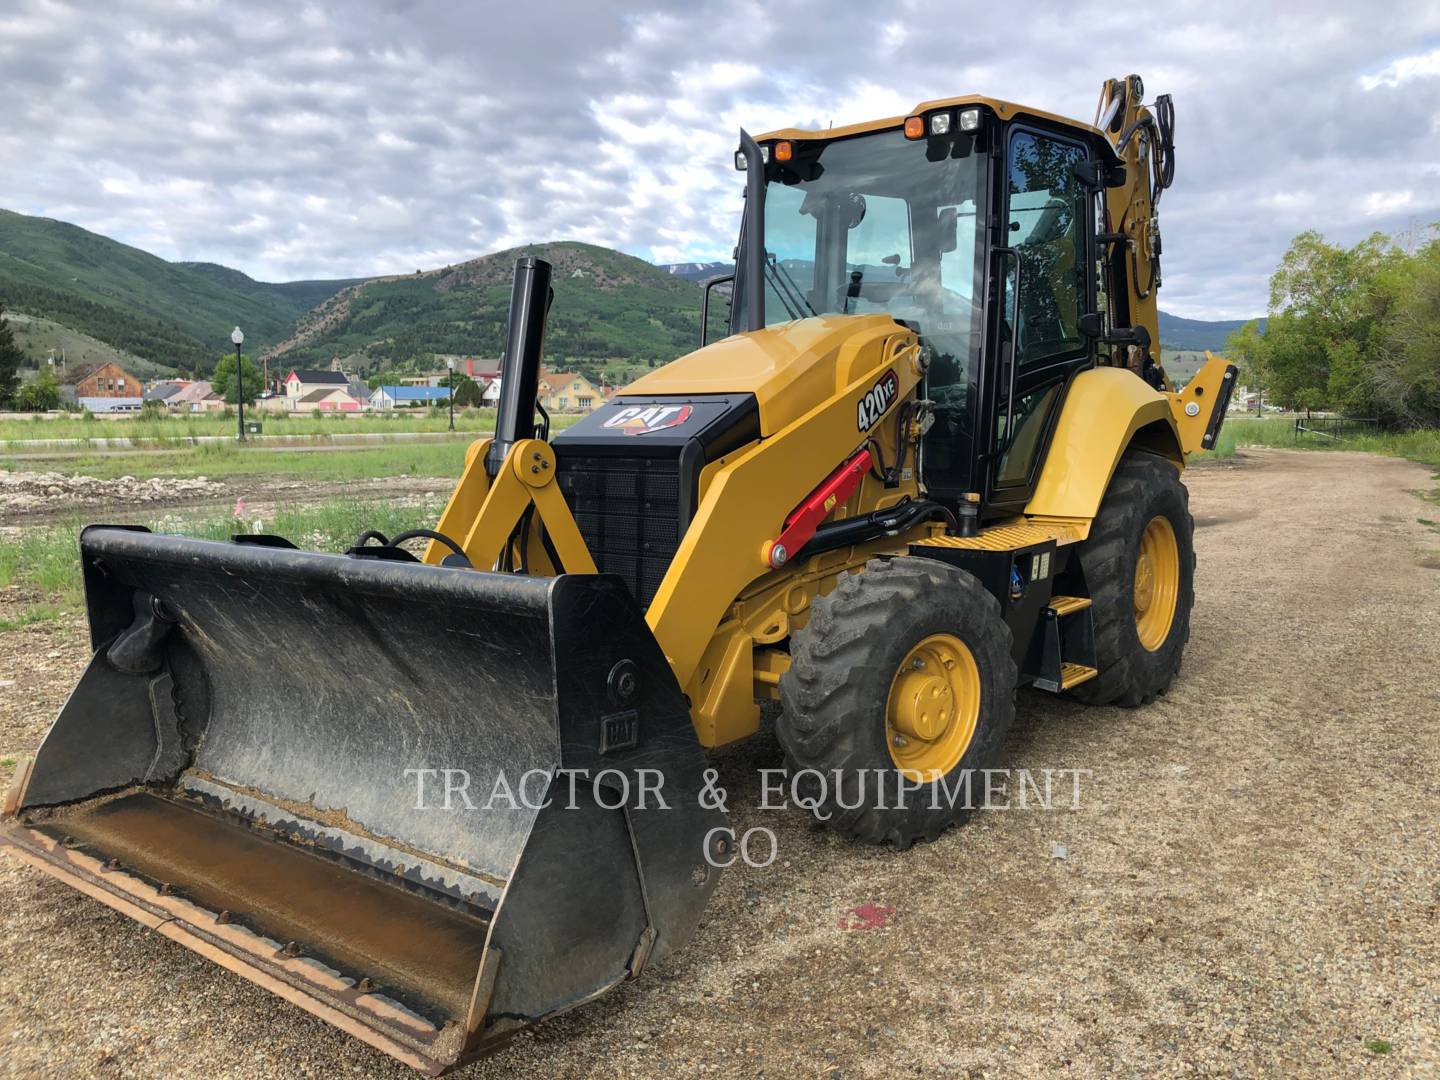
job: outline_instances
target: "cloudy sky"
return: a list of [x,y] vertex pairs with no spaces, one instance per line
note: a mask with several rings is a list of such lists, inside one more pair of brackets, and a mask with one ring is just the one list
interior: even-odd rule
[[819,126],[903,113],[920,100],[975,90],[1090,120],[1101,80],[1138,70],[1151,93],[1170,91],[1177,104],[1177,182],[1164,198],[1165,309],[1196,317],[1241,317],[1264,312],[1267,276],[1295,232],[1316,227],[1338,242],[1440,221],[1440,2],[1415,2],[1115,4],[934,2],[649,4],[371,0],[303,5],[292,0],[159,0],[155,3],[0,0],[0,207],[71,221],[172,259],[221,261],[267,281],[402,272],[455,262],[517,243],[571,238],[608,245],[660,262],[727,257],[735,239],[740,181],[730,162],[738,127]]

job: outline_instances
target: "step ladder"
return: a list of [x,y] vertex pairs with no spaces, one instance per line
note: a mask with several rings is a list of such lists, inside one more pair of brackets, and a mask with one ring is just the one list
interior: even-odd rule
[[1036,688],[1056,692],[1065,691],[1097,676],[1091,602],[1089,597],[1053,596],[1042,613],[1036,636],[1036,642],[1027,661],[1025,675]]

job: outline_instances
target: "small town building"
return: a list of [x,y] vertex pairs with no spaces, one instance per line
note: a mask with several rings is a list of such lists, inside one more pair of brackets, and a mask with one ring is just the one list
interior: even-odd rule
[[603,404],[605,399],[601,391],[582,374],[560,372],[542,373],[539,385],[541,403],[548,412],[589,412]]
[[166,403],[189,383],[185,380],[172,380],[155,383],[142,394],[144,402],[156,401]]
[[323,387],[312,390],[296,401],[293,408],[297,411],[348,412],[359,412],[362,407],[362,402],[351,395],[347,386]]
[[302,399],[315,391],[320,389],[349,391],[350,379],[344,372],[301,369],[292,369],[281,383],[290,409],[302,407]]
[[411,386],[402,385],[396,386],[381,385],[372,392],[369,399],[370,408],[378,410],[388,410],[397,408],[418,407],[441,404],[449,399],[449,387]]
[[113,397],[142,399],[143,387],[140,380],[124,371],[117,363],[108,362],[71,365],[63,374],[60,390],[62,398],[73,402],[83,398]]
[[77,404],[94,414],[139,412],[145,400],[141,397],[87,396],[77,397]]
[[175,411],[186,413],[213,412],[223,411],[226,406],[224,399],[214,391],[212,384],[207,380],[200,380],[183,385],[164,400],[167,407]]
[[497,378],[501,370],[501,359],[485,359],[473,357],[465,357],[458,360],[457,371],[461,371],[478,383]]

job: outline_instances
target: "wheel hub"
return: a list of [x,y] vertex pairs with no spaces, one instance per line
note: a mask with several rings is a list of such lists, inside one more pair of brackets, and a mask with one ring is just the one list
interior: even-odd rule
[[1168,517],[1157,515],[1150,520],[1141,536],[1136,561],[1133,588],[1133,604],[1137,633],[1143,647],[1152,652],[1158,650],[1168,638],[1178,604],[1180,573],[1179,547],[1174,529]]
[[978,721],[980,701],[979,669],[969,648],[958,637],[948,634],[930,635],[912,648],[902,661],[893,680],[886,707],[886,735],[892,759],[909,780],[920,782],[932,780],[953,770],[970,745]]

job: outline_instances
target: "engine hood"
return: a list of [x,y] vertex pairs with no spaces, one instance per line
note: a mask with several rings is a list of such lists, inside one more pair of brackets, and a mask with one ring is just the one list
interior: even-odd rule
[[897,337],[910,344],[915,338],[911,332],[885,315],[825,315],[771,326],[759,331],[732,335],[682,357],[626,386],[617,398],[644,398],[752,394],[759,407],[761,436],[771,436],[824,401],[880,360],[872,351],[884,347],[885,340]]

